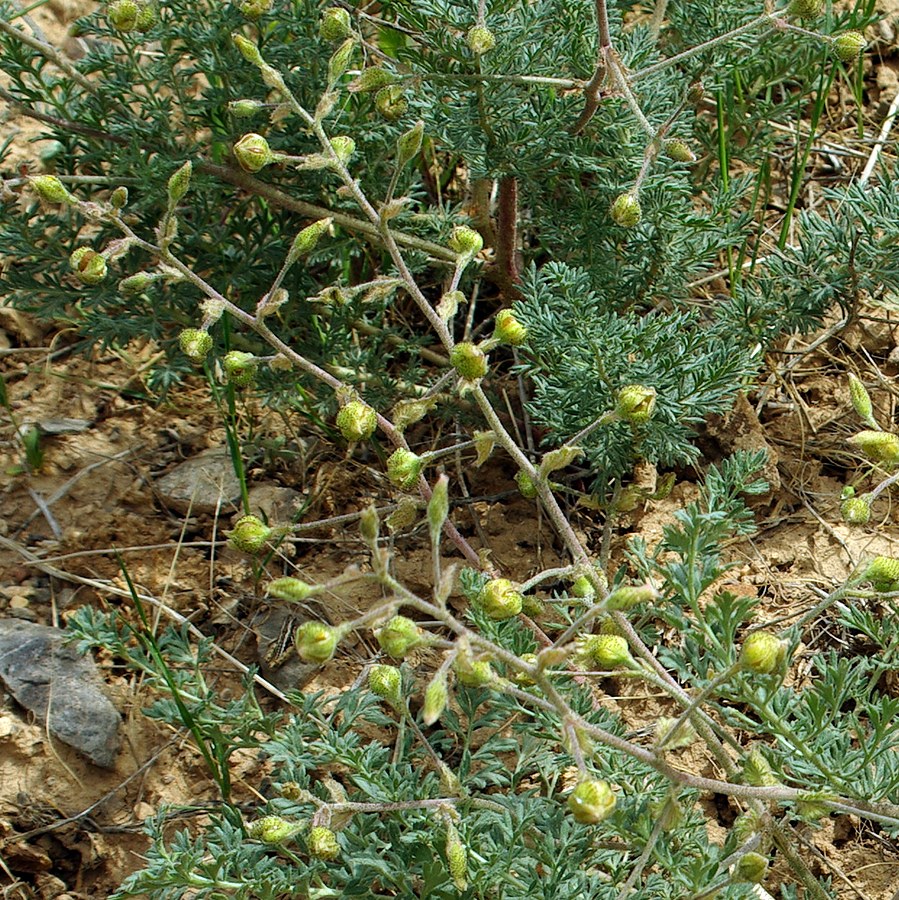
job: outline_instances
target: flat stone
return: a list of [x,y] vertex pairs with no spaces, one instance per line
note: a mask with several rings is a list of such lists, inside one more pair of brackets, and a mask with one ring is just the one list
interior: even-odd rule
[[40,723],[46,722],[52,735],[82,753],[94,764],[107,769],[113,768],[120,745],[120,714],[101,689],[102,681],[92,659],[78,655],[73,644],[64,644],[66,633],[59,629],[3,617],[0,621],[0,678],[16,701],[32,713]]
[[220,507],[228,512],[231,506],[239,501],[241,494],[240,483],[234,471],[228,448],[215,448],[204,452],[181,463],[154,483],[165,506],[179,513],[213,513]]

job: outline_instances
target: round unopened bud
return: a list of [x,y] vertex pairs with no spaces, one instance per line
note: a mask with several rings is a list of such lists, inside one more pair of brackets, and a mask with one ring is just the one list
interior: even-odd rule
[[579,575],[571,585],[568,591],[569,595],[581,599],[592,600],[596,594],[596,590],[589,578],[585,575]]
[[872,497],[870,493],[866,493],[861,495],[847,498],[840,504],[840,511],[842,519],[846,524],[853,525],[863,525],[868,523],[871,517],[871,511]]
[[642,424],[648,421],[653,414],[656,403],[656,392],[654,388],[641,385],[627,385],[619,390],[616,400],[615,412],[620,418],[633,424]]
[[137,23],[139,8],[135,0],[114,0],[107,6],[106,15],[110,26],[116,30],[125,33],[135,30]]
[[229,382],[237,386],[245,386],[251,383],[255,376],[258,365],[258,361],[253,354],[240,351],[229,351],[222,360],[222,366],[228,377]]
[[240,10],[243,15],[250,20],[255,20],[259,18],[270,10],[272,6],[272,0],[241,0],[240,6]]
[[677,139],[672,139],[665,142],[664,150],[667,156],[676,162],[685,163],[691,163],[696,161],[696,155],[684,141]]
[[387,459],[387,475],[391,483],[402,490],[412,490],[417,484],[423,465],[423,459],[413,452],[400,447]]
[[516,319],[514,312],[510,309],[504,309],[497,312],[493,337],[500,342],[514,346],[520,346],[526,342],[528,334],[527,328]]
[[477,688],[489,685],[496,679],[496,674],[488,660],[473,660],[466,654],[459,654],[454,661],[453,668],[459,683],[466,687]]
[[298,833],[302,826],[278,816],[265,816],[249,824],[247,830],[249,837],[270,844],[282,844]]
[[139,32],[144,33],[150,30],[156,23],[158,18],[156,9],[154,3],[146,2],[140,4],[135,28]]
[[478,593],[477,602],[486,615],[495,620],[503,620],[514,617],[521,612],[523,599],[521,594],[509,579],[498,578],[487,581]]
[[249,118],[265,108],[265,104],[260,101],[249,99],[242,99],[229,102],[227,108],[229,113],[238,118]]
[[472,53],[476,56],[484,55],[494,49],[496,45],[496,38],[492,31],[484,25],[474,25],[468,32],[466,36],[466,42]]
[[769,863],[766,857],[756,852],[750,851],[741,856],[734,868],[734,880],[752,883],[758,883],[762,881],[766,875]]
[[192,360],[196,362],[200,362],[205,359],[209,352],[212,348],[213,342],[211,335],[203,329],[189,328],[181,331],[179,335],[179,344],[182,352]]
[[791,0],[787,10],[789,14],[800,18],[807,19],[816,18],[821,15],[824,5],[824,0]]
[[335,832],[325,826],[315,826],[310,829],[306,839],[309,853],[314,858],[326,861],[332,861],[340,855],[340,849]]
[[453,229],[448,242],[450,249],[457,253],[461,256],[470,258],[478,254],[483,249],[483,239],[477,231],[466,226],[456,226]]
[[398,712],[404,707],[402,692],[402,676],[399,669],[394,666],[384,665],[373,665],[369,672],[368,684],[371,691],[377,696],[383,699]]
[[254,515],[244,515],[237,520],[233,528],[228,534],[229,543],[235,548],[248,553],[255,554],[262,551],[271,535],[272,531],[260,518]]
[[294,577],[287,576],[273,580],[268,584],[267,595],[290,602],[302,602],[317,593],[320,589]]
[[119,291],[128,295],[142,292],[151,284],[156,280],[156,276],[146,272],[139,272],[120,281],[118,285]]
[[414,621],[402,615],[395,615],[375,633],[380,647],[390,657],[397,660],[402,659],[413,649],[421,644],[423,640],[422,631]]
[[450,362],[459,374],[467,381],[475,381],[485,376],[488,370],[488,364],[487,355],[481,349],[471,342],[459,342],[453,347],[450,357]]
[[876,556],[866,567],[862,575],[863,580],[871,582],[877,590],[888,591],[894,590],[899,582],[899,559],[883,556]]
[[401,118],[406,112],[408,108],[408,102],[405,97],[402,85],[394,84],[380,89],[375,96],[375,106],[379,113],[387,120],[393,122]]
[[628,191],[617,196],[610,209],[610,214],[613,221],[618,225],[625,228],[635,227],[640,221],[642,213],[641,205],[636,195]]
[[834,55],[842,62],[851,62],[856,59],[866,46],[867,42],[863,34],[857,31],[848,31],[832,39],[831,49]]
[[352,35],[351,19],[348,11],[340,7],[332,7],[324,11],[320,23],[319,34],[322,39],[334,43],[344,40]]
[[340,163],[345,164],[351,157],[355,151],[356,144],[352,137],[346,136],[335,136],[330,139],[330,143]]
[[103,255],[87,247],[80,247],[71,254],[69,262],[79,281],[87,285],[96,285],[104,280],[108,271],[106,259]]
[[611,611],[622,610],[627,610],[642,603],[652,602],[660,597],[659,592],[650,584],[635,586],[623,586],[616,589],[608,596],[606,603],[606,608]]
[[527,499],[533,499],[537,496],[538,491],[533,479],[526,471],[522,469],[515,476],[515,481],[522,496]]
[[258,172],[266,166],[274,162],[276,158],[267,141],[263,136],[256,133],[247,133],[234,146],[233,151],[238,163],[243,170],[252,173]]
[[770,632],[758,631],[749,635],[743,643],[739,657],[739,663],[742,668],[755,674],[766,675],[775,671],[784,659],[786,648],[785,643]]
[[389,85],[395,84],[400,80],[398,75],[380,66],[371,66],[362,70],[360,74],[352,83],[347,86],[347,90],[352,93],[358,93],[375,92]]
[[580,654],[583,660],[588,664],[604,670],[609,670],[628,665],[633,661],[627,640],[622,636],[614,634],[598,634],[588,636],[580,641]]
[[360,400],[353,400],[346,404],[338,413],[336,420],[337,427],[346,441],[355,442],[366,440],[372,436],[377,425],[377,415],[374,409],[367,404]]
[[432,679],[425,689],[422,711],[422,721],[427,726],[432,725],[439,719],[446,707],[449,695],[446,672],[440,670]]
[[616,806],[616,797],[610,786],[606,781],[595,779],[588,779],[580,782],[569,796],[567,800],[567,805],[575,820],[582,824],[596,824],[602,821],[610,815]]
[[892,464],[899,462],[899,437],[891,433],[871,430],[863,430],[847,440],[856,446],[867,456],[874,461]]
[[297,628],[294,638],[295,647],[299,657],[303,662],[320,665],[331,659],[335,652],[339,641],[340,635],[337,629],[323,622],[317,621],[308,621],[303,623]]
[[128,190],[125,186],[120,186],[111,191],[109,203],[114,210],[120,210],[124,209],[128,201]]
[[28,183],[42,201],[49,203],[75,203],[76,199],[55,175],[42,175],[29,178]]

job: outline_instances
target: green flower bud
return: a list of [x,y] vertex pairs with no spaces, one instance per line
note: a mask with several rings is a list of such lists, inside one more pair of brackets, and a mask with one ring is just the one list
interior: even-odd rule
[[213,342],[212,337],[203,329],[189,328],[181,331],[179,335],[179,344],[183,353],[195,362],[202,362],[212,348]]
[[374,665],[370,670],[368,679],[369,689],[377,696],[383,699],[396,711],[402,711],[405,706],[402,693],[402,676],[400,670],[394,666],[384,665]]
[[648,421],[653,414],[656,402],[656,392],[654,388],[641,385],[627,385],[619,390],[617,397],[615,411],[620,418],[632,424],[642,424]]
[[872,494],[866,493],[861,495],[846,498],[840,505],[840,510],[842,519],[846,524],[853,525],[862,525],[867,524],[871,517]]
[[453,347],[450,357],[450,362],[459,374],[467,381],[475,381],[485,376],[488,370],[488,364],[487,355],[478,347],[470,342],[459,342]]
[[894,590],[899,582],[899,559],[883,556],[877,556],[866,566],[861,579],[872,582],[876,590],[887,591]]
[[234,155],[242,169],[250,173],[256,173],[276,160],[276,156],[272,152],[266,139],[261,135],[254,133],[247,133],[235,144],[233,149]]
[[408,108],[408,102],[405,98],[402,85],[396,84],[387,86],[379,90],[375,97],[375,106],[379,113],[387,120],[393,122],[401,118],[406,112]]
[[596,594],[596,590],[589,578],[585,575],[581,575],[575,579],[568,591],[569,595],[575,597],[582,599],[592,600]]
[[378,66],[372,66],[363,70],[355,80],[347,86],[347,90],[352,93],[360,93],[377,91],[389,85],[396,84],[400,79],[398,75]]
[[784,659],[786,648],[786,644],[770,632],[758,631],[749,635],[743,643],[739,657],[740,667],[755,674],[768,675],[775,671]]
[[834,55],[842,62],[851,62],[856,59],[866,46],[867,42],[863,34],[857,31],[848,31],[832,39],[831,48]]
[[326,217],[315,222],[301,230],[294,239],[287,257],[288,264],[292,264],[301,257],[313,251],[322,235],[328,231],[333,221],[333,217]]
[[158,17],[155,6],[151,3],[143,3],[139,6],[136,24],[136,29],[138,32],[145,33],[151,29],[156,23]]
[[120,281],[118,287],[120,292],[127,295],[139,293],[143,291],[158,278],[156,276],[146,272],[139,272]]
[[352,400],[339,411],[336,420],[336,424],[343,437],[350,442],[368,440],[374,432],[377,425],[377,415],[374,409],[367,404],[360,400]]
[[192,163],[188,160],[169,178],[167,186],[169,207],[172,208],[183,198],[189,189],[192,175]]
[[353,38],[347,38],[330,58],[328,66],[328,81],[330,85],[335,84],[345,73],[349,65],[356,43]]
[[57,177],[50,175],[42,175],[28,178],[28,183],[42,201],[55,204],[64,203],[76,203],[76,199],[68,190]]
[[514,477],[519,491],[522,496],[527,499],[534,499],[538,493],[536,485],[530,475],[524,470],[519,470]]
[[281,844],[287,841],[301,830],[301,825],[289,821],[279,816],[265,816],[248,825],[247,831],[250,838],[270,844]]
[[113,0],[107,7],[106,15],[110,26],[120,32],[127,33],[135,29],[137,22],[139,10],[138,5],[134,0]]
[[331,7],[324,12],[320,21],[319,34],[323,40],[334,43],[344,40],[352,35],[351,19],[348,11],[340,7]]
[[445,850],[447,858],[448,869],[454,885],[457,891],[462,892],[466,890],[468,885],[467,872],[467,851],[455,827],[451,822],[447,820],[447,834]]
[[241,0],[240,5],[240,12],[247,18],[254,21],[258,19],[263,15],[270,11],[272,4],[272,0]]
[[758,747],[753,747],[746,757],[743,764],[743,781],[749,785],[759,787],[768,787],[777,785],[779,782],[768,760]]
[[602,821],[610,815],[614,809],[616,802],[616,797],[608,783],[597,779],[588,779],[580,782],[569,796],[567,800],[567,805],[575,820],[582,824],[596,824]]
[[422,721],[427,726],[433,725],[443,713],[448,702],[449,693],[446,673],[440,670],[431,680],[425,690],[422,712]]
[[850,398],[853,408],[858,416],[867,424],[872,424],[873,420],[873,407],[869,394],[860,379],[852,373],[848,374]]
[[106,258],[101,254],[88,247],[80,247],[71,254],[69,261],[79,281],[87,285],[96,285],[104,280],[108,272]]
[[599,634],[587,636],[579,641],[579,648],[580,656],[586,664],[604,670],[615,669],[632,663],[632,658],[627,640],[621,636],[613,634]]
[[665,142],[664,150],[667,156],[676,162],[685,163],[691,163],[696,161],[696,155],[684,141],[677,139],[672,139]]
[[402,168],[416,156],[421,149],[424,131],[424,122],[420,119],[412,128],[398,137],[397,142],[397,167]]
[[483,239],[478,232],[466,226],[456,226],[453,229],[448,242],[449,248],[461,256],[471,258],[477,255],[483,249]]
[[618,225],[625,228],[631,228],[636,226],[640,222],[642,211],[638,198],[632,193],[626,192],[619,195],[613,203],[610,209],[610,214],[613,221]]
[[398,660],[402,659],[413,649],[421,645],[423,641],[423,634],[420,628],[413,620],[401,615],[396,615],[376,632],[376,637],[380,647],[390,657]]
[[229,113],[238,118],[248,118],[256,114],[261,110],[265,108],[265,104],[259,101],[248,99],[242,99],[229,102],[227,108]]
[[468,32],[466,36],[466,42],[472,53],[476,56],[484,55],[494,49],[496,45],[496,38],[490,29],[483,25],[474,25]]
[[255,376],[258,365],[257,359],[250,353],[238,351],[229,351],[222,360],[222,365],[228,377],[229,382],[237,386],[245,386],[251,383]]
[[289,602],[302,602],[320,591],[319,587],[311,585],[297,578],[288,576],[276,579],[269,583],[267,590],[267,595]]
[[232,37],[233,42],[245,60],[255,65],[260,66],[264,65],[264,61],[258,48],[254,43],[242,35],[235,33]]
[[608,596],[606,603],[606,608],[611,611],[622,610],[627,610],[642,603],[647,603],[658,599],[661,594],[650,584],[636,586],[623,586],[616,589]]
[[824,0],[791,0],[787,10],[790,15],[805,19],[817,18],[822,13],[824,5]]
[[734,868],[733,876],[735,881],[758,883],[762,881],[766,875],[769,863],[767,857],[755,852],[747,852],[739,859]]
[[298,656],[303,662],[321,665],[332,658],[336,650],[340,637],[338,630],[324,622],[316,621],[308,621],[303,623],[297,628],[294,639],[295,646]]
[[233,528],[228,534],[229,543],[237,549],[252,554],[260,553],[264,548],[273,531],[260,518],[254,515],[244,515],[237,520]]
[[848,439],[849,443],[853,444],[872,460],[889,464],[896,464],[899,460],[899,437],[891,433],[872,430],[864,430]]
[[458,682],[464,686],[472,688],[477,688],[487,686],[496,680],[496,675],[489,661],[483,660],[474,661],[467,654],[461,653],[455,658],[453,666]]
[[481,609],[491,618],[495,620],[503,620],[514,617],[521,612],[523,599],[521,593],[516,590],[516,586],[509,579],[500,578],[487,581],[478,593],[477,602]]
[[756,810],[749,810],[737,817],[732,827],[734,837],[738,846],[742,845],[752,838],[754,835],[759,833],[763,827],[760,815]]
[[527,328],[518,321],[511,309],[504,309],[497,312],[493,337],[500,342],[514,346],[519,346],[525,343],[528,335]]
[[330,143],[340,163],[345,164],[352,156],[355,151],[356,143],[350,136],[336,136],[330,139]]
[[110,204],[113,209],[118,210],[124,209],[128,201],[128,189],[122,185],[113,190],[110,196]]
[[314,858],[326,861],[332,861],[340,855],[340,849],[335,832],[325,826],[314,826],[310,830],[306,840],[309,853]]
[[399,448],[387,459],[387,477],[394,486],[407,491],[414,489],[417,484],[423,465],[423,459],[416,454],[403,448]]

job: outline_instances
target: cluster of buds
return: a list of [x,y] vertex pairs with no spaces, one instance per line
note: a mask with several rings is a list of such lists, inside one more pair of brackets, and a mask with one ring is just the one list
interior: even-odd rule
[[787,10],[789,14],[804,19],[812,19],[820,16],[824,7],[824,0],[791,0]]
[[279,816],[271,815],[257,820],[247,825],[247,833],[250,838],[261,841],[268,844],[279,845],[284,843],[290,839],[302,829],[302,825],[290,821]]
[[334,43],[345,40],[353,34],[349,12],[341,7],[332,7],[324,11],[320,22],[319,35],[323,40]]
[[270,11],[274,0],[241,0],[240,5],[240,12],[247,18],[254,21]]
[[313,858],[325,861],[332,861],[340,855],[340,849],[335,832],[324,826],[313,826],[306,837],[306,842],[309,853]]
[[899,559],[885,556],[877,556],[869,562],[862,574],[862,579],[871,582],[875,589],[879,591],[893,591],[899,588]]
[[493,339],[500,343],[516,346],[520,346],[526,342],[528,335],[527,327],[519,322],[511,309],[502,309],[496,315]]
[[58,204],[62,203],[73,204],[77,202],[77,198],[69,192],[57,176],[47,175],[30,177],[28,184],[42,201],[49,204]]

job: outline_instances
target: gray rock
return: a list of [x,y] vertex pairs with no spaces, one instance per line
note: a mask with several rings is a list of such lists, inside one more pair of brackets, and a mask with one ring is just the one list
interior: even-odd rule
[[77,654],[74,645],[64,645],[65,631],[14,619],[0,619],[0,678],[16,701],[31,712],[39,722],[47,722],[52,735],[82,753],[96,765],[108,769],[113,768],[120,745],[120,714],[101,689],[102,681],[92,660]]
[[213,448],[185,461],[157,480],[155,486],[164,504],[169,508],[180,513],[214,513],[219,505],[226,513],[240,499],[241,493],[239,480],[235,474],[227,448]]

